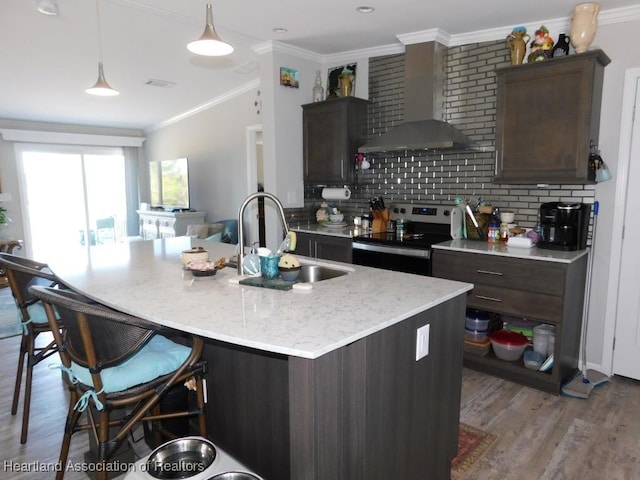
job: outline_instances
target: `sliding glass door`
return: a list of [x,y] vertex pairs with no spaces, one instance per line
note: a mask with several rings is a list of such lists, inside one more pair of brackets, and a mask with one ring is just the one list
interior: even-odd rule
[[46,262],[56,254],[70,247],[85,246],[122,241],[126,240],[126,197],[125,166],[122,148],[79,147],[48,145],[20,145],[18,149],[19,172],[23,210],[25,219],[25,238],[30,255],[36,260]]

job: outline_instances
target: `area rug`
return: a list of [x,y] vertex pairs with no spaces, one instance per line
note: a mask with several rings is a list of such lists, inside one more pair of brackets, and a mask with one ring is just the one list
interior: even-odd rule
[[5,287],[6,288],[0,288],[0,338],[3,338],[20,334],[21,332],[21,327],[18,318],[16,306],[9,288]]
[[463,423],[459,424],[458,455],[452,460],[451,469],[451,480],[459,480],[464,479],[466,474],[473,464],[483,456],[495,441],[498,436]]

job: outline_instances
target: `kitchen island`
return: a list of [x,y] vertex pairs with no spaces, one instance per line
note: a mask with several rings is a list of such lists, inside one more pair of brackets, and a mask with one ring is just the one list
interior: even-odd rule
[[[87,253],[68,253],[50,262],[54,272],[73,288],[109,306],[177,330],[194,333],[207,339],[205,356],[209,362],[207,412],[210,438],[268,480],[422,478],[449,479],[450,461],[457,452],[457,440],[466,292],[472,288],[471,284],[302,258],[303,262],[327,264],[350,271],[347,275],[313,284],[311,291],[282,291],[238,285],[235,269],[223,268],[215,276],[196,278],[182,268],[179,253],[196,245],[205,246],[212,260],[233,255],[236,246],[181,237],[95,247]],[[429,324],[428,355],[416,361],[417,329]]]

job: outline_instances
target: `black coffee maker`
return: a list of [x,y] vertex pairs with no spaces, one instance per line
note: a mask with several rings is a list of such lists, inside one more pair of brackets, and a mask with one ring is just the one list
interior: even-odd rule
[[540,224],[541,230],[539,239],[536,245],[540,248],[569,251],[580,250],[586,248],[590,216],[591,212],[591,205],[582,203],[574,203],[548,202],[541,205],[540,210]]

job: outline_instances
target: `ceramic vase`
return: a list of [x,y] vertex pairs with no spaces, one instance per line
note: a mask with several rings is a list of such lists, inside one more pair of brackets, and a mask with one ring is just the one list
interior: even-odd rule
[[511,61],[512,65],[519,65],[523,63],[524,58],[526,51],[526,47],[527,43],[530,39],[529,35],[526,34],[526,32],[513,32],[507,36],[506,41],[511,53]]
[[339,78],[341,96],[344,97],[350,96],[352,92],[353,80],[354,76],[350,71],[345,69],[340,75]]
[[571,19],[570,41],[577,53],[585,53],[595,37],[597,27],[597,18],[600,8],[599,3],[584,3],[576,6]]
[[569,43],[570,39],[569,36],[563,33],[559,35],[559,38],[553,49],[553,58],[565,56],[569,55]]

